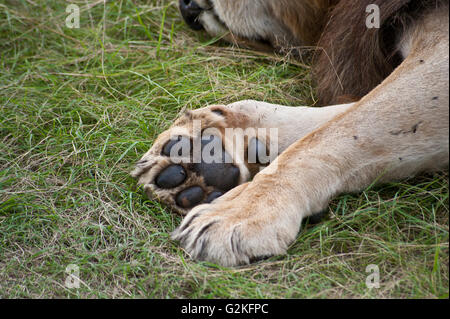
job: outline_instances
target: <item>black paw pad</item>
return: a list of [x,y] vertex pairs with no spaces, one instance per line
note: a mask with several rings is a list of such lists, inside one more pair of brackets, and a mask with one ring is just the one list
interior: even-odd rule
[[238,168],[231,164],[213,163],[201,163],[195,165],[194,171],[199,172],[203,176],[205,181],[207,185],[212,186],[224,192],[226,192],[231,189],[238,185],[239,180],[240,172]]
[[223,193],[218,191],[213,191],[215,192],[210,193],[207,198],[206,197],[205,203],[210,203],[216,199],[223,195]]
[[194,187],[189,188],[179,193],[176,197],[176,202],[178,206],[185,208],[190,208],[195,206],[201,202],[203,200],[204,196],[204,192],[202,188],[198,186],[194,186]]
[[194,164],[193,170],[203,176],[206,184],[212,186],[221,191],[226,192],[238,185],[240,173],[239,169],[232,162],[232,157],[223,149],[221,140],[218,136],[213,136],[208,139],[202,139],[202,162]]
[[179,165],[171,165],[165,169],[160,173],[156,179],[156,185],[161,188],[166,189],[168,189],[176,187],[183,183],[186,178],[186,173],[183,167]]
[[[192,148],[192,142],[190,138],[183,136],[179,136],[177,137],[172,139],[167,142],[163,148],[162,153],[162,155],[170,157],[171,155],[180,157],[183,156],[190,156],[190,152]],[[171,154],[172,149],[176,144],[176,149],[173,151],[177,153],[175,154]],[[184,151],[185,149],[187,154],[183,154],[183,149]]]
[[[200,139],[201,145],[197,148],[192,139],[185,136],[179,135],[168,141],[164,146],[161,152],[163,156],[181,158],[183,165],[172,165],[167,167],[156,177],[155,182],[157,186],[163,189],[169,189],[178,187],[184,183],[192,173],[199,176],[203,177],[204,185],[198,186],[185,185],[186,188],[178,193],[175,197],[176,205],[182,208],[191,208],[201,203],[210,203],[225,193],[239,184],[240,172],[239,168],[234,165],[232,157],[225,151],[220,137],[213,135]],[[203,190],[208,189],[209,193]],[[202,150],[198,154],[197,150]],[[184,159],[189,160],[184,163]]]

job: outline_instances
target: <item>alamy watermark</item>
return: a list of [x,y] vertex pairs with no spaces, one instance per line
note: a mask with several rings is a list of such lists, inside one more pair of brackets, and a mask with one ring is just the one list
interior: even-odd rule
[[65,287],[71,289],[78,289],[80,286],[80,270],[78,266],[74,264],[70,264],[66,267],[65,271],[67,275],[65,281]]
[[380,28],[380,9],[378,5],[374,4],[371,4],[366,7],[366,13],[369,13],[366,17],[366,27],[370,29],[375,28]]
[[78,5],[74,4],[71,4],[66,7],[66,13],[69,13],[65,20],[66,27],[71,29],[76,28],[80,28],[80,9]]
[[366,286],[368,289],[379,288],[380,288],[380,273],[379,268],[376,264],[371,264],[366,267],[366,273],[370,273],[369,274],[366,278]]

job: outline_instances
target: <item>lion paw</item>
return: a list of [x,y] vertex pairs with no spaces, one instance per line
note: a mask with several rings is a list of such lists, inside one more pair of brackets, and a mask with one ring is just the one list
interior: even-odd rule
[[[156,199],[170,206],[176,211],[184,215],[197,205],[211,202],[236,186],[250,180],[252,167],[249,168],[246,158],[237,158],[233,153],[233,148],[224,139],[224,128],[245,124],[245,116],[238,116],[225,106],[213,106],[205,108],[187,112],[174,123],[170,129],[162,133],[156,140],[153,146],[141,159],[137,164],[135,170],[131,173],[133,177],[138,178],[138,183],[144,185],[144,190],[151,199]],[[245,148],[249,147],[246,141]],[[206,129],[210,130],[205,134]],[[257,148],[253,147],[258,152]]]
[[172,239],[180,242],[180,244],[193,259],[215,263],[226,267],[245,265],[273,255],[279,255],[285,253],[292,238],[288,237],[282,224],[269,224],[262,220],[241,218],[241,210],[231,204],[228,195],[216,202],[195,207],[186,217],[178,228],[172,234]]

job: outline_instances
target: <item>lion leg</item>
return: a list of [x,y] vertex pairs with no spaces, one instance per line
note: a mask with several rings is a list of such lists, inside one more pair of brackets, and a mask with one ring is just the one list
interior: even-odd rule
[[409,54],[402,63],[385,81],[357,103],[315,131],[293,144],[237,194],[232,192],[216,202],[198,206],[188,214],[173,235],[193,258],[230,266],[248,263],[254,258],[270,255],[283,254],[296,237],[303,218],[323,209],[332,197],[340,193],[360,190],[377,181],[391,181],[411,176],[420,172],[449,168],[449,101],[448,12],[440,11],[431,15],[420,23],[404,37],[403,50]]
[[289,107],[254,101],[243,101],[224,106],[216,105],[187,112],[174,122],[170,129],[164,132],[157,138],[152,147],[140,160],[132,174],[144,188],[150,198],[162,201],[183,215],[198,204],[211,202],[236,186],[248,181],[290,145],[331,119],[349,108],[353,104],[345,104],[336,106],[319,108],[307,107]]

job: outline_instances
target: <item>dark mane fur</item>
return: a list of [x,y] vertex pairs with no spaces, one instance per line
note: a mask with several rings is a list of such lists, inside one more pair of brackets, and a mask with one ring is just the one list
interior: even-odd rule
[[[402,61],[395,47],[397,38],[408,24],[425,10],[448,3],[448,0],[342,0],[334,7],[329,16],[328,20],[318,44],[319,49],[314,58],[314,76],[317,86],[319,101],[320,105],[327,105],[339,103],[342,96],[350,96],[359,98],[365,95],[384,80],[395,68]],[[377,4],[380,9],[380,28],[367,29],[366,24],[366,7],[370,4]]]

